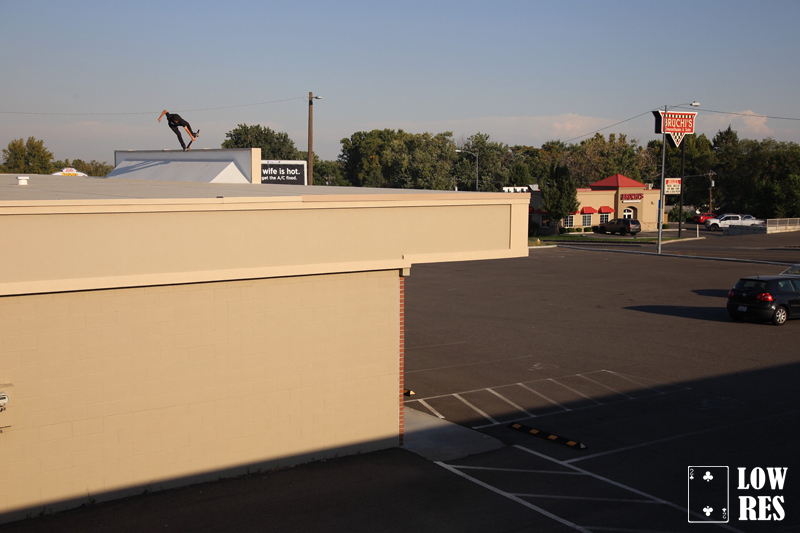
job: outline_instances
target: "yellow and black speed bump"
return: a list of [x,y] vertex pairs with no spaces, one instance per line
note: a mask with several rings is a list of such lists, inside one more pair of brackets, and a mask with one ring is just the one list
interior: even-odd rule
[[411,396],[416,394],[413,390],[405,389],[404,390],[404,395],[407,396]]
[[586,449],[585,445],[577,441],[569,439],[533,428],[517,423],[513,423],[508,426],[513,429],[533,435],[537,437],[552,441],[561,444],[577,449]]

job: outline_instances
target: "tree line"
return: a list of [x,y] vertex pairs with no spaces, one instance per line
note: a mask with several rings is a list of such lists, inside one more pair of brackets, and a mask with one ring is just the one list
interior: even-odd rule
[[2,152],[4,161],[0,165],[0,172],[7,173],[51,174],[65,168],[73,168],[90,176],[100,177],[105,176],[115,168],[111,165],[93,160],[88,162],[78,159],[53,160],[53,154],[44,145],[44,141],[29,137],[26,142],[23,138],[12,140]]
[[[651,140],[644,146],[623,134],[597,134],[578,143],[568,144],[558,140],[548,141],[541,146],[511,145],[492,140],[489,135],[480,132],[465,138],[455,139],[452,132],[430,133],[411,133],[401,130],[384,129],[356,132],[341,141],[341,152],[335,160],[322,160],[315,154],[314,185],[381,187],[421,189],[500,191],[503,187],[537,184],[551,196],[558,190],[586,187],[594,182],[618,173],[656,188],[660,187],[662,151],[662,140]],[[760,140],[740,139],[730,126],[710,139],[703,134],[685,136],[684,203],[702,210],[708,209],[710,187],[715,211],[747,212],[762,218],[800,217],[800,144],[769,139]],[[43,142],[30,137],[27,142],[15,138],[3,152],[2,172],[51,173],[65,165],[94,176],[104,176],[114,167],[95,161],[53,161]],[[241,124],[227,133],[221,148],[261,148],[263,159],[306,160],[307,153],[298,149],[288,135],[260,125]],[[666,177],[679,177],[681,168],[681,148],[667,147]]]

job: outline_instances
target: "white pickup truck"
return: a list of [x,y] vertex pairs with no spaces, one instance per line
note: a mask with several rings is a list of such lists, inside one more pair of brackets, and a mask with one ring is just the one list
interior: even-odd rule
[[754,226],[759,225],[764,225],[764,221],[756,218],[750,215],[726,214],[718,218],[707,219],[704,223],[709,230],[715,231],[721,228],[726,228],[732,225]]

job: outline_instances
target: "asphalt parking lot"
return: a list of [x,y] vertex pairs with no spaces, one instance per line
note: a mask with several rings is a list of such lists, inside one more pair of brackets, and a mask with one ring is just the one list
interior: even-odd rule
[[[453,265],[430,265],[415,269],[407,284],[407,326],[406,385],[418,393],[407,405],[492,435],[509,448],[449,463],[457,471],[589,531],[678,531],[721,526],[687,524],[687,467],[727,465],[731,476],[730,510],[735,513],[724,526],[741,531],[790,531],[798,527],[800,515],[787,509],[783,521],[755,522],[738,520],[738,497],[768,494],[734,490],[738,469],[779,465],[797,471],[798,395],[800,321],[790,322],[781,328],[759,323],[733,323],[724,308],[728,290],[741,275],[778,273],[782,266],[613,252],[588,247],[533,250],[526,259]],[[800,243],[797,234],[776,239],[730,238],[671,245],[688,255],[736,256],[738,250],[755,255],[759,244],[763,247],[758,260],[770,260],[776,249]],[[579,451],[508,428],[514,422],[585,444],[586,450]],[[798,501],[796,485],[786,483],[785,501]],[[578,478],[559,475],[559,471],[578,474]]]
[[[781,326],[730,322],[724,307],[728,290],[741,275],[778,273],[783,268],[770,262],[800,263],[800,233],[777,236],[718,237],[664,246],[664,251],[681,257],[651,255],[652,249],[580,247],[533,249],[527,258],[414,266],[406,283],[406,386],[416,392],[405,407],[441,423],[451,422],[497,440],[491,452],[433,462],[401,448],[129,498],[3,526],[0,531],[347,531],[530,531],[653,532],[710,530],[783,532],[800,530],[799,435],[800,319]],[[727,524],[693,524],[687,510],[690,467],[728,467]],[[788,468],[784,487],[739,489],[738,471],[771,468]],[[763,500],[765,521],[740,521],[740,497]],[[541,431],[539,436],[509,427],[514,422]],[[761,263],[716,260],[738,256]],[[560,443],[580,442],[586,449]]]

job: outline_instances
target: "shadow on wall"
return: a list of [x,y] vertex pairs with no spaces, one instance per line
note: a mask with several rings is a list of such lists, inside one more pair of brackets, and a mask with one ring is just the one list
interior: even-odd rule
[[156,167],[168,165],[171,161],[162,160],[160,161],[141,161],[136,163],[132,165],[121,167],[123,168],[117,167],[114,171],[116,177],[126,174],[138,172],[147,169],[156,168]]
[[[66,527],[61,519],[69,520],[69,514],[80,512],[89,515],[102,501],[114,506],[112,500],[126,499],[132,502],[141,496],[169,499],[169,489],[175,489],[227,479],[253,476],[262,477],[271,473],[293,468],[310,462],[324,462],[331,459],[364,454],[398,446],[398,437],[390,438],[354,444],[337,448],[330,448],[307,453],[284,457],[258,463],[244,464],[238,466],[160,481],[144,485],[135,485],[124,489],[92,494],[87,493],[85,497],[54,501],[47,504],[0,514],[0,531],[16,531],[15,526],[19,526],[19,531],[31,532],[33,525],[39,525],[41,517],[42,528],[35,531],[88,531],[84,525]],[[119,531],[145,531],[150,530],[124,526]],[[241,531],[241,528],[231,527],[229,531]],[[108,531],[107,528],[100,527],[97,531]],[[9,524],[9,521],[22,521]],[[153,504],[160,505],[158,501]]]

